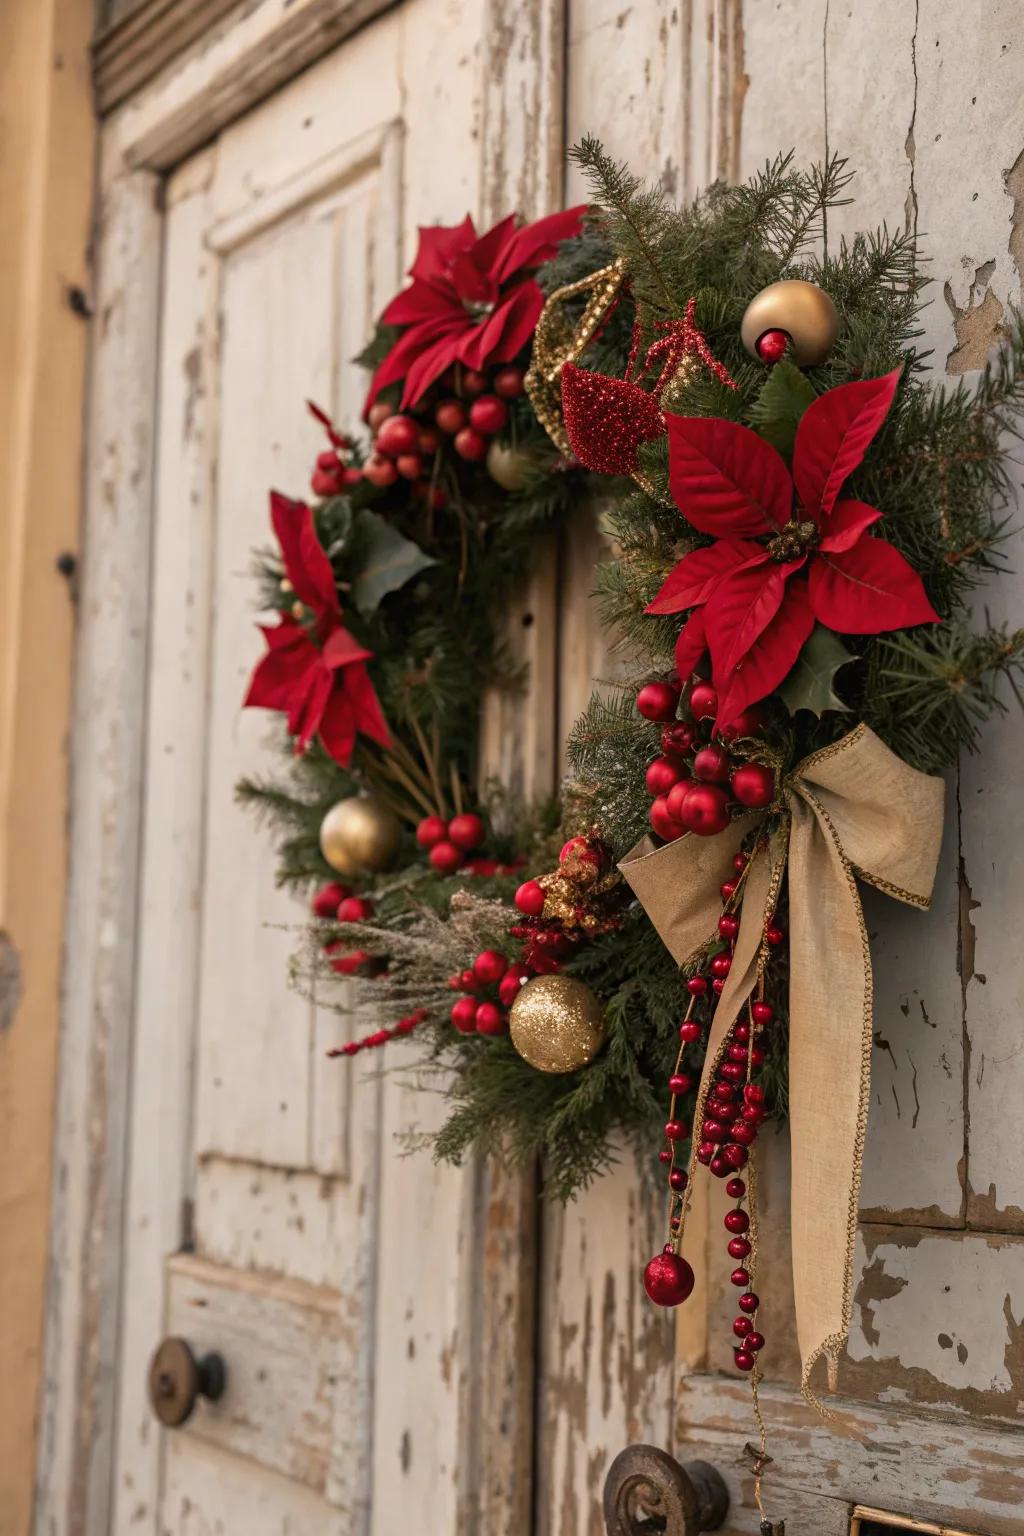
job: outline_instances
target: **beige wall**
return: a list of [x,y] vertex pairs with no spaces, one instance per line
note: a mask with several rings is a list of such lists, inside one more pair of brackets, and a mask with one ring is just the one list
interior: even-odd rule
[[94,135],[88,69],[91,0],[4,0],[0,76],[0,536],[0,1384],[0,1536],[26,1536],[30,1520],[47,1243],[54,1076],[57,1038],[65,863],[66,747],[74,622],[72,583],[56,568],[59,555],[77,548],[80,511],[82,385],[87,325],[68,300],[72,287],[88,292],[88,247]]

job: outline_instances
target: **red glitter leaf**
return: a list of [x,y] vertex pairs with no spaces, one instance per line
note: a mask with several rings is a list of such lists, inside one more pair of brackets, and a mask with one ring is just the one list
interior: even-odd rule
[[631,474],[637,469],[639,445],[660,435],[664,430],[664,419],[657,400],[641,388],[624,380],[602,376],[567,363],[562,371],[562,395],[565,426],[574,454],[584,467],[604,474]]

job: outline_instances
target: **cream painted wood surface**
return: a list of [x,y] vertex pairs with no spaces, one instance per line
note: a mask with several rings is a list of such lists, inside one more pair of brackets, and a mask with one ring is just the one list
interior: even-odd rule
[[[728,1375],[719,1213],[698,1201],[710,1237],[701,1295],[673,1325],[641,1298],[638,1270],[658,1239],[659,1204],[630,1160],[564,1211],[536,1204],[534,1182],[478,1166],[455,1172],[396,1155],[395,1134],[441,1113],[397,1073],[382,1082],[320,1060],[339,1022],[299,1001],[282,982],[295,910],[273,891],[271,850],[230,802],[233,777],[260,766],[267,723],[236,708],[254,648],[245,550],[266,536],[265,484],[297,490],[317,441],[300,408],[308,393],[351,415],[356,387],[340,366],[412,251],[416,223],[544,210],[582,194],[563,144],[589,131],[677,196],[751,169],[791,142],[805,159],[838,148],[861,165],[857,209],[832,222],[830,240],[860,222],[909,218],[926,231],[936,284],[926,326],[939,369],[977,366],[1021,283],[1021,59],[1013,5],[725,1],[407,0],[334,47],[361,10],[340,0],[259,0],[122,107],[105,131],[86,601],[75,752],[96,765],[76,789],[69,1005],[39,1535],[319,1531],[390,1536],[410,1519],[429,1532],[600,1536],[600,1485],[621,1445],[638,1438],[711,1453],[731,1481],[734,1536],[757,1529],[741,1446],[753,1433],[747,1392]],[[1016,1126],[1021,963],[1004,934],[1018,888],[1005,851],[1019,834],[1015,781],[1024,726],[1011,714],[954,784],[939,898],[927,919],[876,900],[877,1050],[857,1296],[839,1438],[809,1419],[797,1396],[788,1293],[785,1141],[770,1143],[764,1207],[779,1279],[766,1299],[779,1513],[796,1536],[840,1536],[856,1500],[1007,1535],[1019,1529],[1023,1217]],[[588,594],[602,542],[582,510],[508,617],[533,676],[526,702],[488,704],[484,756],[519,786],[549,788],[561,770],[561,741],[595,679],[615,673]],[[141,1391],[148,1351],[173,1326],[236,1358],[228,1399],[176,1435],[158,1434]],[[994,599],[1011,616],[1024,594],[1014,579]],[[135,918],[134,851],[143,848]]]

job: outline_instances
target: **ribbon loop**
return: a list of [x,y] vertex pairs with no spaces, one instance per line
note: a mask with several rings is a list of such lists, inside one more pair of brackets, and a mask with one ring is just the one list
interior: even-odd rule
[[[869,943],[857,886],[857,875],[896,898],[923,908],[929,904],[941,844],[944,781],[916,771],[894,755],[868,727],[859,725],[839,741],[801,761],[783,786],[784,812],[774,815],[771,836],[758,840],[745,881],[733,962],[714,1012],[694,1119],[693,1146],[699,1141],[706,1100],[733,1022],[756,988],[764,962],[764,931],[776,908],[784,874],[788,871],[790,948],[789,1057],[792,1235],[796,1317],[804,1395],[824,1413],[809,1387],[810,1371],[821,1354],[828,1358],[830,1389],[836,1390],[836,1366],[849,1332],[853,1301],[853,1262],[870,1086],[872,1031],[872,979]],[[719,886],[731,870],[733,855],[759,823],[756,815],[745,814],[716,838],[684,837],[658,850],[645,838],[619,866],[674,958],[683,966],[713,941],[721,905]]]

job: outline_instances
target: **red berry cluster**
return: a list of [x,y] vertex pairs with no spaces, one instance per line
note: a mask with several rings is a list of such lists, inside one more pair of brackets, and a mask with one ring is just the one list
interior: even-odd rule
[[471,464],[486,460],[490,440],[504,429],[508,419],[508,402],[522,394],[524,386],[524,370],[510,364],[497,369],[490,378],[476,370],[460,369],[444,377],[441,387],[449,391],[434,403],[421,406],[416,412],[399,413],[382,401],[376,402],[369,412],[368,423],[375,433],[373,451],[361,473],[376,488],[387,488],[402,478],[412,483],[420,495],[430,498],[436,508],[444,504],[444,490],[432,482],[433,462],[444,441],[449,439],[457,456]]
[[504,1035],[508,1028],[508,1011],[531,972],[524,963],[511,963],[499,950],[487,949],[476,955],[471,968],[449,978],[449,988],[465,993],[451,1008],[451,1019],[455,1029],[464,1034],[478,1033],[488,1036]]
[[415,1028],[427,1018],[427,1010],[420,1008],[398,1021],[392,1026],[384,1027],[369,1034],[356,1041],[348,1042],[342,1047],[333,1049],[327,1052],[328,1057],[353,1056],[365,1049],[377,1048],[387,1043],[392,1039],[411,1034]]
[[[473,813],[461,813],[447,821],[439,815],[427,816],[420,821],[416,830],[416,838],[419,846],[427,850],[430,864],[441,875],[452,875],[466,865],[468,855],[481,846],[486,837],[486,827],[481,817]],[[492,872],[498,872],[496,863]]]
[[[514,904],[527,921],[510,929],[511,935],[523,941],[523,958],[534,974],[552,974],[560,969],[562,961],[569,957],[587,938],[584,898],[588,883],[600,876],[607,864],[607,853],[594,838],[580,835],[569,839],[562,847],[559,854],[560,871],[569,871],[573,882],[583,880],[571,902],[555,899],[549,904],[550,891],[537,879],[524,882],[515,893]],[[559,909],[558,915],[545,915],[546,904]]]
[[637,710],[648,720],[662,723],[661,754],[650,763],[646,772],[646,786],[653,799],[649,817],[655,833],[668,843],[688,832],[707,837],[722,832],[729,824],[734,806],[753,808],[770,806],[776,794],[773,770],[758,762],[733,763],[727,746],[741,737],[756,735],[764,726],[764,715],[756,705],[745,711],[723,731],[714,722],[718,707],[717,691],[707,682],[695,681],[690,690],[684,718],[676,718],[682,689],[674,682],[649,683],[637,694]]
[[[312,898],[311,909],[315,916],[345,924],[365,921],[373,917],[374,909],[371,899],[355,895],[351,887],[332,881],[319,888]],[[341,975],[381,975],[386,969],[386,961],[365,949],[348,949],[346,939],[336,938],[326,942],[323,947],[330,960],[331,969]]]

